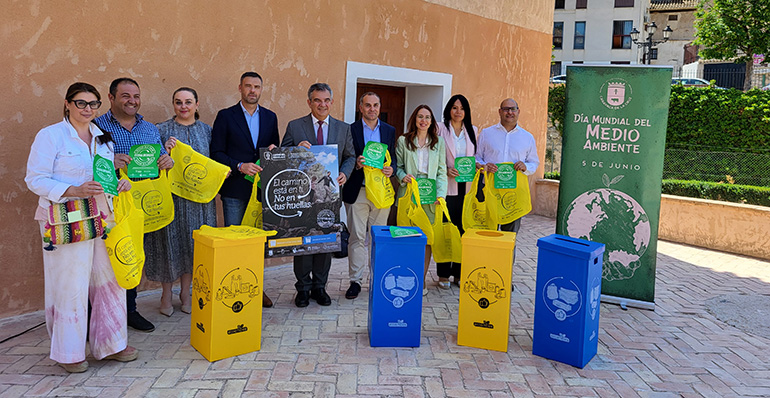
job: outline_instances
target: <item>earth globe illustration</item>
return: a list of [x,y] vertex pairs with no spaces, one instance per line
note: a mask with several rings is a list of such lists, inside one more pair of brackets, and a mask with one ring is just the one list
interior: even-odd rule
[[592,190],[585,192],[572,201],[565,211],[564,228],[568,236],[598,242],[605,243],[603,278],[608,281],[630,279],[641,265],[641,258],[650,243],[651,235],[651,227],[648,216],[640,204],[633,198],[624,192],[607,187]]

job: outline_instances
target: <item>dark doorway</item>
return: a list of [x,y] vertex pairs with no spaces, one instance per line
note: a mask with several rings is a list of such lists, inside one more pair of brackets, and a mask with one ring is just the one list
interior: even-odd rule
[[366,83],[358,83],[357,87],[355,120],[360,119],[361,115],[358,106],[358,102],[361,96],[367,92],[374,92],[379,95],[381,102],[381,107],[380,120],[381,120],[395,127],[397,138],[403,134],[405,101],[405,87],[401,87],[378,85]]

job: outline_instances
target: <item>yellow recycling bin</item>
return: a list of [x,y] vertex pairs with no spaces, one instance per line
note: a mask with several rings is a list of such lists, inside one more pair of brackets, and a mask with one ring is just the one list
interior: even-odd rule
[[191,319],[190,344],[208,360],[213,361],[259,350],[261,345],[262,304],[263,292],[264,246],[268,232],[246,226],[233,226],[225,228],[217,228],[202,226],[200,230],[193,231],[194,247],[193,292],[193,309]]
[[468,229],[462,237],[462,263],[457,342],[461,345],[493,350],[507,352],[509,333],[511,278],[513,255],[516,233],[510,232]]

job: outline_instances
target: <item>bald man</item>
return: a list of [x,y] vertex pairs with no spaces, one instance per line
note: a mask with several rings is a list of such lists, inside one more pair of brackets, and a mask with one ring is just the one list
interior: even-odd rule
[[[520,112],[519,106],[515,100],[509,98],[502,101],[499,109],[500,123],[483,129],[479,135],[476,156],[477,164],[488,172],[493,173],[497,171],[497,163],[513,163],[515,169],[529,176],[535,172],[539,164],[535,140],[533,135],[517,124]],[[500,225],[500,230],[518,233],[521,222],[520,218],[510,223]],[[515,248],[514,250],[514,263],[515,261]]]

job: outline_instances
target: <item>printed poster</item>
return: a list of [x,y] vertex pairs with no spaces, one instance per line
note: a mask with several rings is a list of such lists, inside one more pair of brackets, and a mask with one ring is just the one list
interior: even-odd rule
[[302,147],[280,147],[269,151],[262,148],[260,156],[263,167],[261,178],[262,183],[263,229],[277,231],[276,235],[267,239],[266,257],[278,257],[333,252],[340,251],[342,225],[340,219],[341,197],[337,178],[339,174],[337,145],[315,145],[309,149]]

